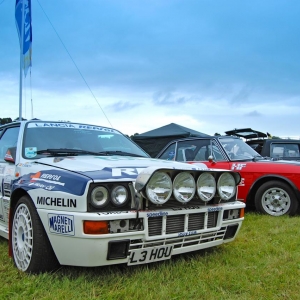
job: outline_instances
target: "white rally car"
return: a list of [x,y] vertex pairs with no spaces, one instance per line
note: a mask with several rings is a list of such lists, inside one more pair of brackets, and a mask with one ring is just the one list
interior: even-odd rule
[[110,128],[76,123],[33,120],[9,123],[0,127],[0,236],[9,239],[9,253],[18,269],[30,273],[35,273],[54,270],[60,265],[86,266],[90,267],[125,263],[129,265],[135,265],[169,259],[174,255],[211,247],[233,241],[238,233],[244,218],[244,203],[236,200],[236,191],[240,178],[239,173],[225,170],[210,170],[203,166],[189,165],[172,161],[152,159],[127,137],[116,130]]

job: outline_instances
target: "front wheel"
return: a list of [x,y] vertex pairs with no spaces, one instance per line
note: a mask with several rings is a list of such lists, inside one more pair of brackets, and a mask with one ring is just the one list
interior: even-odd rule
[[275,180],[268,182],[261,185],[257,192],[255,196],[255,206],[257,211],[264,214],[268,214],[274,216],[279,216],[287,214],[291,216],[295,214],[297,211],[299,203],[296,198],[295,194],[290,186],[283,182]]
[[51,271],[57,268],[59,265],[43,226],[35,208],[31,200],[28,196],[22,196],[17,203],[13,213],[12,228],[12,241],[11,239],[13,258],[15,264],[19,270],[29,273],[38,273],[47,271]]

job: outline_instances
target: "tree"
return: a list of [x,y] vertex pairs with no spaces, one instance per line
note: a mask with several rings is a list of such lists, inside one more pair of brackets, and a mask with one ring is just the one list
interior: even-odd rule
[[0,123],[1,125],[9,123],[13,122],[12,121],[12,119],[10,118],[0,118]]

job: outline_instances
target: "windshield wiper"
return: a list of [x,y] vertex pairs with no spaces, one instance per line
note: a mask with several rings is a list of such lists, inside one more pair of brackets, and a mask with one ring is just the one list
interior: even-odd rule
[[255,161],[260,160],[264,160],[268,158],[264,157],[260,156],[262,155],[255,155],[252,160]]
[[97,154],[99,155],[114,155],[127,156],[142,157],[146,157],[138,154],[136,154],[127,152],[119,151],[102,151]]
[[71,156],[84,154],[91,155],[100,155],[104,156],[115,155],[129,156],[140,157],[144,157],[141,155],[136,154],[120,151],[101,151],[99,152],[86,150],[78,149],[64,148],[61,148],[57,149],[49,149],[39,150],[35,153],[40,154],[49,154],[55,156]]
[[65,148],[62,148],[58,149],[49,149],[39,150],[35,153],[40,154],[49,154],[55,156],[71,156],[83,154],[98,155],[99,155],[99,152],[95,152],[86,150],[76,149]]

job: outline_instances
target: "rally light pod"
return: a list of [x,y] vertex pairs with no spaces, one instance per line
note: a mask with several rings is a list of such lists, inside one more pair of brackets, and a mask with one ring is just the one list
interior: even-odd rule
[[214,177],[211,173],[207,173],[205,172],[200,175],[197,181],[197,193],[201,200],[205,202],[207,202],[211,200],[215,196],[217,187],[216,181]]
[[146,194],[148,198],[152,203],[157,204],[163,204],[168,201],[172,194],[172,181],[169,175],[165,172],[164,172],[159,171],[154,173],[152,177],[150,179],[146,187]]
[[182,203],[186,203],[188,202],[194,197],[196,189],[196,184],[193,176],[188,172],[182,172],[177,175],[176,176],[173,183],[173,193],[176,200]]
[[222,200],[227,201],[231,199],[236,193],[236,181],[233,175],[233,174],[225,172],[219,177],[217,187],[219,195],[220,196]]

